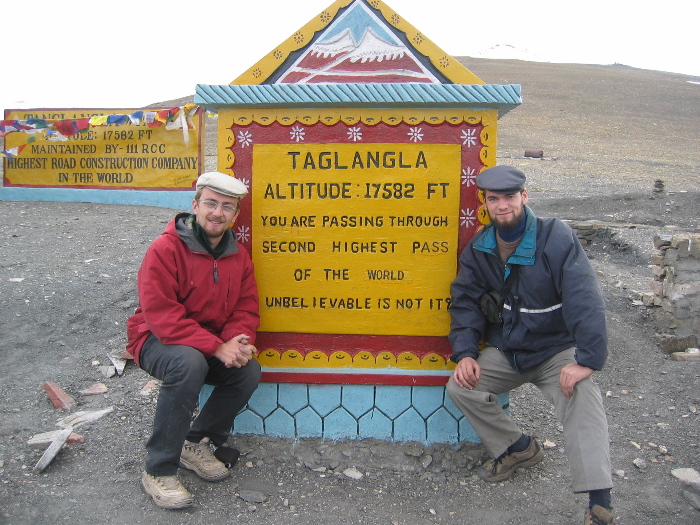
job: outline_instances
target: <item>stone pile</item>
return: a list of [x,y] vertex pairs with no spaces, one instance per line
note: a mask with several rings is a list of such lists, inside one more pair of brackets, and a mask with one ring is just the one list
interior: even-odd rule
[[574,231],[581,244],[584,248],[590,246],[593,242],[596,236],[596,230],[603,226],[596,221],[582,221],[568,220],[570,221],[565,221]]
[[654,246],[659,252],[652,256],[652,294],[643,295],[645,306],[659,307],[655,309],[661,333],[658,335],[659,343],[663,351],[669,354],[680,353],[695,354],[686,350],[697,348],[700,335],[700,234],[659,235],[654,237]]

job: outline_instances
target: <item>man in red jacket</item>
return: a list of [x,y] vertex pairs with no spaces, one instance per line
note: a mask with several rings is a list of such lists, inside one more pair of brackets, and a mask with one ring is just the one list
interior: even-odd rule
[[[254,345],[259,322],[258,296],[251,258],[245,248],[238,244],[230,226],[238,216],[240,201],[247,193],[247,187],[235,177],[211,171],[201,175],[197,182],[192,214],[178,214],[147,250],[138,274],[139,307],[127,323],[128,349],[140,368],[162,381],[153,424],[153,432],[146,445],[147,454],[142,481],[144,489],[159,507],[171,509],[183,508],[192,504],[194,498],[180,482],[176,474],[179,466],[191,470],[206,481],[218,481],[230,475],[228,469],[212,452],[212,447],[221,447],[227,440],[235,416],[243,408],[258,385],[261,375],[260,366],[253,356],[257,351]],[[192,421],[200,390],[205,383],[215,387],[196,418]]]

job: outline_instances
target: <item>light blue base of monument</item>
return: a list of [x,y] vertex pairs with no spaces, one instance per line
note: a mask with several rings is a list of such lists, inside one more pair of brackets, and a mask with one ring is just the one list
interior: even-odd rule
[[186,211],[191,209],[191,205],[194,195],[194,191],[184,190],[158,190],[152,191],[130,190],[104,190],[57,188],[0,187],[0,201],[46,201],[96,203],[151,206],[176,209]]
[[[249,434],[291,438],[357,439],[372,438],[396,442],[415,441],[427,444],[440,443],[481,442],[472,427],[450,399],[443,386],[340,385],[325,384],[261,383],[245,408],[235,418],[232,434]],[[213,387],[206,385],[200,394],[200,406],[207,402]],[[499,395],[499,401],[504,410],[508,411],[509,393]]]

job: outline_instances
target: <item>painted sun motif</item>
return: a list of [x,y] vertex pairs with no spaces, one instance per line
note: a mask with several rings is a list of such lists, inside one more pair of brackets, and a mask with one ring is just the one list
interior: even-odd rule
[[473,210],[469,208],[460,210],[460,223],[462,226],[469,227],[473,226],[475,224],[476,218]]
[[242,225],[237,228],[236,232],[236,236],[237,240],[243,243],[249,242],[250,238],[250,227],[248,226]]
[[362,132],[361,127],[357,126],[356,127],[352,127],[348,129],[347,134],[348,134],[348,138],[354,141],[358,141],[362,140],[363,133]]
[[462,144],[468,147],[477,146],[476,129],[463,129],[461,134]]
[[240,131],[238,135],[238,142],[242,145],[240,146],[244,148],[250,146],[252,143],[252,136],[251,132],[246,130],[247,131]]
[[367,351],[359,351],[353,358],[352,366],[355,368],[374,368],[376,365],[375,358],[373,354]]
[[476,173],[476,169],[472,168],[462,168],[461,183],[462,185],[466,185],[468,187],[475,185]]
[[269,349],[263,351],[258,354],[257,359],[261,366],[272,367],[279,367],[281,363],[281,357],[278,351],[273,349]]
[[295,140],[297,142],[303,141],[305,136],[305,131],[303,127],[299,126],[293,126],[290,132],[290,136],[291,140]]
[[408,133],[409,139],[410,140],[417,143],[418,141],[422,141],[424,135],[422,132],[422,128],[418,127],[412,127]]

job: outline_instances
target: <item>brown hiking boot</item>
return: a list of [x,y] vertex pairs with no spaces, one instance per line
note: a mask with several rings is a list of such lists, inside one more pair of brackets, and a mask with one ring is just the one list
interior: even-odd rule
[[189,441],[185,441],[181,454],[180,461],[180,465],[185,468],[193,471],[201,478],[207,481],[219,481],[229,476],[229,472],[225,465],[214,456],[212,452],[209,438],[204,438],[198,443],[194,443]]
[[616,525],[613,514],[611,513],[612,508],[607,509],[598,505],[594,505],[592,508],[588,508],[585,510],[584,521],[584,525]]
[[488,482],[496,482],[504,480],[511,476],[517,469],[532,466],[536,464],[542,460],[544,455],[543,451],[535,439],[531,438],[530,444],[527,449],[521,452],[515,452],[511,454],[504,453],[495,460],[490,460],[483,464],[478,473],[481,479]]
[[156,477],[144,472],[142,478],[142,484],[146,493],[151,496],[156,505],[162,508],[169,509],[178,509],[190,506],[193,502],[193,497],[180,482],[177,476],[166,476]]

